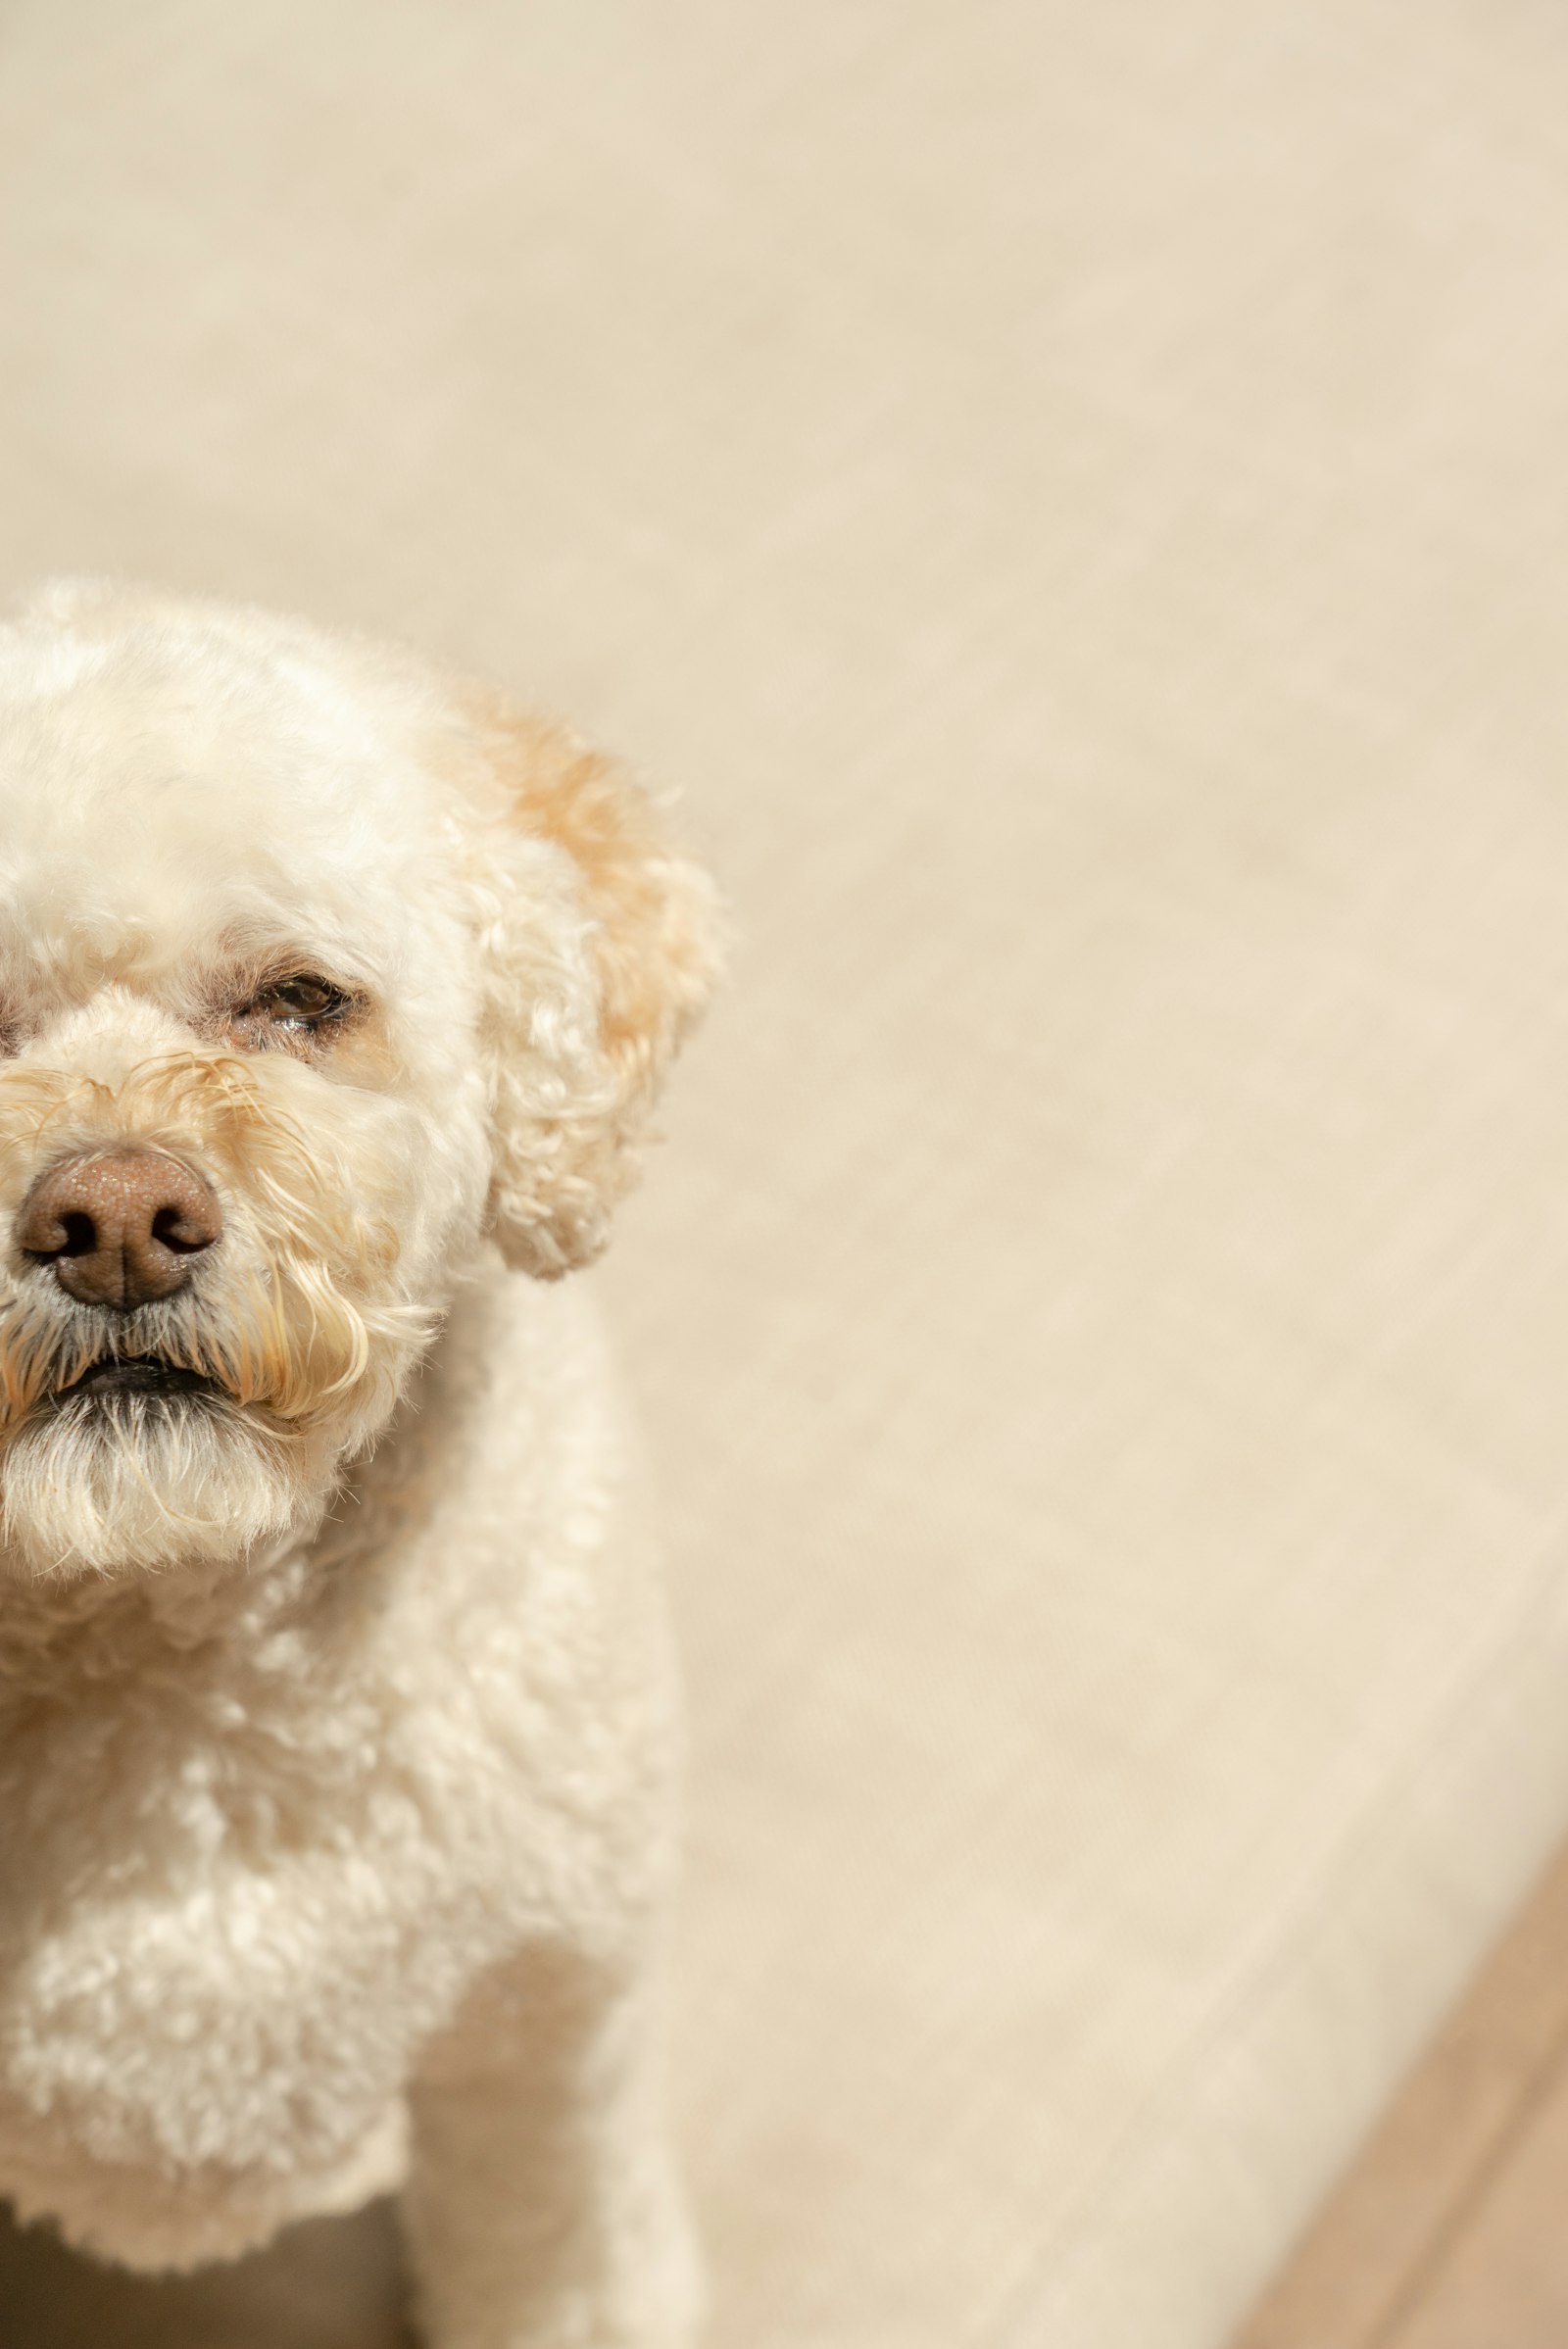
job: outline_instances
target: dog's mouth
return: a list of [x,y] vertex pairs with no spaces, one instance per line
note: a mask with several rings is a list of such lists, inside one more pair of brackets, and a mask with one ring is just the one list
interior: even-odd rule
[[89,1365],[74,1382],[55,1391],[53,1399],[61,1404],[80,1398],[138,1396],[165,1398],[219,1395],[220,1390],[212,1379],[154,1353],[129,1356],[105,1355]]

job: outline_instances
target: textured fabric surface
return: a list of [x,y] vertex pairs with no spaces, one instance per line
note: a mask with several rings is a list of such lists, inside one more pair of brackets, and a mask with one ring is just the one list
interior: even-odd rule
[[737,909],[734,981],[670,1103],[671,1148],[631,1208],[605,1275],[661,1462],[695,1716],[695,1796],[678,2081],[715,2272],[716,2340],[786,2349],[1215,2349],[1568,1821],[1568,954],[1562,615],[1568,579],[1568,24],[1530,0],[1195,0],[1180,9],[1038,0],[471,4],[11,0],[0,18],[0,485],[5,581],[86,567],[253,598],[416,640],[572,716],[675,784]]

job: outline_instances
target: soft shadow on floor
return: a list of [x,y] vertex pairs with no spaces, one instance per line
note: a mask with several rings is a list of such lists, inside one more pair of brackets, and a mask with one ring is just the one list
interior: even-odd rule
[[399,2247],[390,2204],[383,2201],[351,2218],[312,2221],[289,2229],[269,2249],[234,2264],[180,2277],[143,2278],[76,2257],[42,2227],[20,2229],[0,2203],[0,2349],[414,2349],[406,2322]]

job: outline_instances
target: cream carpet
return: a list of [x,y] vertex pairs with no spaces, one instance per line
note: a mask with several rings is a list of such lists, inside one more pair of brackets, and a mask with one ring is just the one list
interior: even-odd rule
[[[732,986],[671,1100],[669,1138],[604,1275],[661,1457],[697,1734],[679,2090],[715,2275],[715,2344],[780,2349],[1216,2349],[1568,1821],[1568,20],[1537,0],[798,1],[786,11],[702,1],[10,0],[0,13],[0,570],[108,569],[275,603],[415,639],[565,710],[685,792],[741,927]],[[177,2292],[49,2319],[34,2276],[25,2349],[369,2349],[387,2330],[310,2285],[224,2320]]]

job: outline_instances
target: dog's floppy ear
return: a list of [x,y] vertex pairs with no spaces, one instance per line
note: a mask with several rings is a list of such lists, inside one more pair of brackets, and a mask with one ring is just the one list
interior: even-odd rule
[[549,1278],[590,1260],[605,1244],[612,1207],[637,1173],[639,1139],[668,1064],[706,1000],[719,957],[716,898],[706,872],[670,848],[654,803],[630,776],[562,727],[525,716],[498,699],[472,697],[465,709],[485,767],[478,884],[481,976],[480,1038],[491,1101],[494,1163],[489,1216],[503,1253],[513,1266]]

